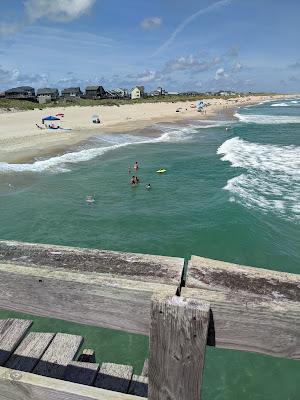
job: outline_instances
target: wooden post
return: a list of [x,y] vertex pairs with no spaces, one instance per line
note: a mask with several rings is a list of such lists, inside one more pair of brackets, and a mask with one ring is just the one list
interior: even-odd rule
[[150,337],[149,378],[149,400],[199,400],[200,396],[202,376],[203,371],[209,319],[210,307],[209,303],[191,299],[174,296],[164,293],[152,297]]

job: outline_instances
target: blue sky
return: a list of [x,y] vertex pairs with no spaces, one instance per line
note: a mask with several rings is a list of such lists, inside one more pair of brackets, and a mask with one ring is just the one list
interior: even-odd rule
[[201,91],[227,89],[250,91],[267,91],[300,92],[300,23],[300,0],[294,0],[185,0],[0,0],[0,90],[19,85],[31,85],[35,87],[54,86],[61,88],[75,85],[102,84],[105,88],[124,87],[129,88],[137,84],[145,85],[148,90],[161,86],[169,90],[196,90]]

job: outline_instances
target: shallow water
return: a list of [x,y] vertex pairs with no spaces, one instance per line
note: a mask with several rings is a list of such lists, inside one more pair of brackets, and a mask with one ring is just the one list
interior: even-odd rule
[[[155,127],[161,132],[157,135],[118,134],[95,138],[83,147],[64,155],[59,155],[46,160],[38,160],[32,164],[14,165],[0,163],[0,202],[1,212],[0,238],[8,239],[187,257],[192,254],[249,265],[299,273],[300,249],[299,221],[300,187],[300,105],[285,100],[286,106],[273,106],[281,102],[266,103],[238,110],[239,121],[226,121],[194,122],[185,126],[162,124]],[[276,400],[299,398],[299,362],[232,351],[208,349],[204,383],[204,400],[253,399]],[[139,370],[147,351],[147,339],[137,335],[121,334],[107,330],[85,327],[84,332],[90,346],[97,348],[99,359],[131,363]],[[137,160],[140,164],[139,177],[141,181],[140,186],[132,188],[129,184],[128,166]],[[55,329],[79,332],[81,326],[55,321]],[[37,319],[41,329],[54,329],[51,320]],[[85,195],[94,195],[96,202],[90,206],[86,204]],[[159,176],[155,171],[160,168],[166,168],[167,172]],[[144,187],[149,183],[153,186],[150,191]]]

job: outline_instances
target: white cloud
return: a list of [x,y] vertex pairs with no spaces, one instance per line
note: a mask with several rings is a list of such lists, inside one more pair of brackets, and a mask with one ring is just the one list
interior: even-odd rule
[[214,79],[217,80],[222,79],[220,78],[225,78],[225,79],[229,77],[229,75],[225,72],[224,68],[220,68],[216,71]]
[[27,17],[28,17],[30,21],[35,21],[43,17],[45,17],[51,20],[60,21],[60,22],[69,21],[73,20],[83,15],[88,13],[95,2],[95,0],[26,0],[25,5]]
[[168,61],[165,66],[164,72],[180,71],[191,70],[195,71],[202,72],[206,71],[217,65],[220,61],[220,58],[216,57],[212,58],[207,57],[206,60],[201,60],[197,58],[193,55],[183,56],[177,58],[173,60]]
[[155,80],[159,79],[160,75],[157,71],[149,70],[145,70],[144,72],[137,74],[132,74],[127,76],[127,77],[131,82],[144,83],[144,84],[155,81]]
[[162,19],[159,17],[151,17],[143,20],[140,25],[141,25],[142,28],[146,30],[151,30],[160,27],[162,24]]
[[221,0],[205,8],[203,8],[199,10],[198,11],[187,18],[180,24],[166,41],[158,48],[154,54],[155,55],[159,54],[160,52],[170,45],[181,32],[192,22],[197,18],[202,15],[209,13],[232,3],[233,0]]

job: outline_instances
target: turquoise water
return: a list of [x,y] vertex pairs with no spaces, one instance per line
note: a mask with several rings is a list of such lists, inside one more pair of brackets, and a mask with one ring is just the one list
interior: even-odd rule
[[[208,121],[179,125],[166,124],[155,126],[155,132],[98,136],[66,155],[59,155],[46,160],[36,160],[33,164],[13,165],[0,163],[0,208],[0,238],[8,239],[187,257],[193,254],[255,266],[263,266],[278,270],[299,273],[300,249],[299,223],[300,217],[300,102],[285,101],[269,103],[238,110],[237,121]],[[299,372],[300,367],[298,362],[233,351],[208,349],[204,383],[204,399],[254,399],[279,400],[300,398]],[[147,352],[147,340],[141,336],[122,334],[102,329],[84,328],[84,334],[99,353],[99,360],[110,358],[120,362],[132,362],[138,371]],[[139,187],[132,188],[129,184],[128,166],[137,160],[141,166],[138,175],[141,181]],[[80,333],[81,327],[56,320],[56,329]],[[36,324],[53,330],[53,321],[38,319]],[[95,203],[89,206],[85,201],[86,194],[95,196]],[[168,171],[161,175],[154,173],[161,166]],[[152,186],[151,191],[144,188],[149,182]]]

